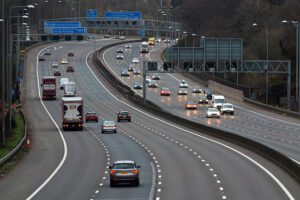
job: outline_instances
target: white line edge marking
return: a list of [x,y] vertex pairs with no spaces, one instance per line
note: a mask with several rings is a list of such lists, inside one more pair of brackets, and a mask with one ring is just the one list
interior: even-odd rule
[[49,47],[49,46],[45,48],[40,51],[39,52],[36,58],[36,74],[38,90],[39,97],[40,101],[46,112],[57,129],[58,130],[62,140],[64,148],[64,154],[62,159],[59,164],[56,168],[46,180],[28,197],[27,196],[26,200],[31,200],[36,195],[47,185],[60,169],[63,165],[67,157],[67,145],[63,135],[58,125],[53,118],[43,102],[41,96],[39,80],[38,61],[39,63],[38,58],[41,53],[42,52],[46,49],[52,47],[57,46],[55,45]]
[[290,159],[297,163],[299,166],[300,164],[300,162],[290,157]]
[[[262,170],[272,178],[280,187],[283,190],[290,200],[295,200],[295,199],[285,186],[281,183],[279,179],[277,178],[269,171],[257,162],[248,156],[237,150],[220,142],[214,140],[197,134],[195,133],[182,128],[175,125],[167,122],[159,118],[154,117],[154,116],[142,111],[119,99],[110,92],[102,83],[91,69],[89,65],[88,64],[87,60],[88,56],[93,52],[91,52],[87,55],[86,60],[86,62],[87,66],[96,79],[99,83],[113,98],[122,103],[143,114],[151,118],[178,129],[179,130],[183,131],[195,136],[209,141],[213,143],[217,144],[230,150],[236,153],[245,158],[254,164]],[[110,69],[110,71],[112,71],[104,57],[105,54],[107,50],[106,50],[103,55],[103,59],[105,63]]]
[[152,185],[149,197],[149,200],[153,200],[154,198],[155,191],[156,181],[156,173],[155,168],[153,162],[150,163],[152,170]]

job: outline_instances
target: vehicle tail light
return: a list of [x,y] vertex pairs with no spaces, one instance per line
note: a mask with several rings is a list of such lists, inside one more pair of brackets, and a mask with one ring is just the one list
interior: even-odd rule
[[110,174],[112,174],[112,175],[117,173],[117,171],[116,170],[112,170],[111,169]]
[[139,173],[139,170],[131,170],[132,173],[137,174]]

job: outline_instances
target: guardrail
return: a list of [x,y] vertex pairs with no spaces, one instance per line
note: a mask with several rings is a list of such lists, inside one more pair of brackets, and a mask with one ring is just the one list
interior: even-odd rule
[[23,137],[15,148],[7,154],[1,159],[0,160],[0,165],[1,165],[9,159],[20,149],[24,142],[27,136],[27,121],[26,117],[23,112],[22,109],[20,112],[23,119],[25,123],[24,131],[24,135]]
[[121,82],[118,78],[114,76],[98,57],[98,55],[101,55],[103,51],[116,45],[123,44],[127,42],[122,42],[124,43],[112,44],[107,46],[101,49],[93,54],[93,62],[98,70],[119,92],[125,96],[134,104],[138,107],[145,109],[152,114],[157,115],[171,121],[175,123],[181,124],[196,131],[200,131],[210,136],[216,137],[236,144],[248,149],[266,158],[271,161],[291,175],[294,179],[300,183],[300,165],[298,164],[288,157],[277,151],[263,144],[245,137],[240,136],[236,134],[219,129],[207,126],[203,124],[198,123],[176,116],[162,109],[157,105],[147,100],[146,101],[140,96],[134,93],[131,88]]
[[291,111],[284,109],[276,107],[269,105],[267,105],[263,103],[252,100],[245,97],[244,96],[243,101],[244,101],[248,103],[250,103],[263,108],[269,110],[275,111],[280,113],[288,115],[293,117],[300,118],[300,113]]

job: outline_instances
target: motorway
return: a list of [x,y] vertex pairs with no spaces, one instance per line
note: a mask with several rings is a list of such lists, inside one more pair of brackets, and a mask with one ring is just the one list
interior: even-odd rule
[[[161,78],[158,82],[159,85],[157,89],[149,88],[147,90],[147,98],[165,110],[181,117],[210,126],[232,132],[262,143],[286,155],[300,163],[300,119],[291,118],[270,112],[265,112],[260,110],[254,106],[247,105],[247,103],[239,102],[225,95],[227,102],[233,103],[235,106],[235,116],[224,115],[219,119],[206,119],[206,111],[209,106],[204,104],[200,105],[197,110],[187,110],[183,107],[187,99],[199,101],[199,94],[192,94],[193,86],[200,84],[179,73],[161,73]],[[159,61],[161,50],[167,46],[162,43],[151,49],[149,55],[139,53],[139,43],[133,43],[133,49],[124,51],[125,61],[115,60],[116,50],[124,45],[117,46],[109,49],[104,52],[104,62],[109,63],[110,69],[125,83],[132,88],[133,82],[142,82],[142,76],[130,74],[130,78],[124,77],[120,77],[120,69],[125,68],[129,65],[134,57],[138,57],[141,62],[135,67],[142,69],[142,60],[150,60]],[[188,96],[178,96],[179,84],[183,78],[189,83]],[[161,97],[159,94],[161,87],[168,87],[171,91],[171,97]],[[141,90],[136,92],[142,95]],[[202,85],[201,88],[206,89]]]
[[[260,156],[238,146],[218,139],[210,138],[200,132],[196,132],[179,125],[162,119],[137,108],[129,102],[112,87],[90,62],[90,53],[96,49],[116,41],[112,40],[100,40],[96,43],[87,41],[67,43],[51,44],[34,48],[27,53],[25,92],[25,108],[30,127],[29,131],[33,139],[33,147],[30,152],[12,173],[0,180],[0,193],[7,199],[122,199],[138,200],[151,199],[181,200],[186,199],[234,199],[238,200],[267,199],[300,199],[299,184],[292,179],[289,175]],[[75,58],[68,58],[70,64],[75,66],[75,73],[65,73],[66,66],[60,65],[63,77],[67,77],[77,83],[77,95],[84,98],[85,112],[92,110],[96,111],[101,119],[107,119],[116,120],[116,113],[121,110],[127,110],[131,113],[133,118],[132,122],[118,122],[118,134],[100,134],[100,123],[86,123],[83,131],[61,131],[61,110],[60,99],[64,93],[58,89],[58,97],[56,101],[40,101],[39,94],[39,87],[42,76],[53,75],[52,62],[67,58],[67,51],[74,51]],[[133,159],[141,166],[141,185],[137,187],[109,187],[108,167],[112,162],[121,159]],[[37,62],[38,55],[47,49],[51,50],[52,56],[45,56],[46,61]],[[113,58],[107,61],[115,67],[115,52],[106,54]],[[170,104],[169,110],[176,110],[176,106],[172,109]],[[135,55],[134,48],[131,56]]]

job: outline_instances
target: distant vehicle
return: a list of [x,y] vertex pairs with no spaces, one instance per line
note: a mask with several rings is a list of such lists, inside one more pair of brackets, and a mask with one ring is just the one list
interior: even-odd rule
[[62,113],[63,119],[62,124],[63,130],[74,129],[83,130],[83,101],[82,97],[62,97]]
[[146,76],[146,81],[145,79],[146,83],[149,83],[151,80],[152,79],[148,76]]
[[61,74],[60,70],[54,70],[53,75],[56,76],[61,76]]
[[163,87],[160,92],[160,96],[170,96],[171,94],[171,92],[169,88]]
[[133,74],[136,75],[140,75],[141,74],[141,70],[136,68],[133,68]]
[[115,39],[119,39],[120,36],[119,35],[115,35]]
[[74,72],[74,70],[73,66],[67,66],[66,72]]
[[131,49],[132,47],[132,45],[128,45],[130,44],[126,45],[125,46],[126,49]]
[[199,100],[199,104],[206,103],[204,104],[208,104],[208,100],[206,95],[201,95]]
[[61,64],[68,64],[68,60],[66,59],[62,59],[61,62]]
[[139,63],[139,59],[137,58],[133,58],[132,61],[133,64],[138,64]]
[[121,72],[121,76],[129,77],[129,73],[127,69],[122,69]]
[[59,65],[58,62],[52,62],[52,67],[54,68],[58,68]]
[[65,84],[70,81],[69,80],[68,78],[60,78],[59,85],[60,85],[60,89],[64,89]]
[[64,84],[64,96],[67,97],[72,97],[76,96],[76,86],[75,82],[71,81]]
[[197,103],[195,101],[191,100],[187,100],[185,106],[186,109],[197,109]]
[[225,102],[225,97],[222,95],[212,95],[212,100],[210,102],[211,107],[212,107],[216,108],[220,110],[223,104],[227,102]]
[[56,77],[52,76],[44,76],[42,79],[42,85],[41,83],[42,91],[42,95],[44,100],[49,99],[56,99]]
[[123,53],[125,51],[121,48],[118,48],[117,51],[117,53]]
[[234,115],[234,108],[232,104],[228,103],[224,103],[221,108],[220,110],[221,114],[226,114],[227,113],[233,115]]
[[160,43],[162,40],[161,38],[156,38],[156,42]]
[[45,51],[44,55],[51,55],[51,51],[49,49]]
[[125,57],[121,54],[117,54],[116,57],[116,59],[121,60],[125,59],[123,58]]
[[179,88],[188,88],[188,85],[185,80],[182,80],[180,84],[179,83]]
[[206,118],[212,118],[217,117],[215,118],[220,118],[220,111],[216,108],[208,108],[208,109],[206,113]]
[[169,43],[171,43],[170,39],[165,39],[164,42],[168,44]]
[[138,82],[134,83],[134,84],[133,88],[136,89],[142,89],[143,87],[143,85],[141,83]]
[[91,111],[90,111],[86,113],[85,118],[85,122],[88,122],[93,121],[98,122],[99,121],[98,116],[96,113],[97,112]]
[[134,67],[134,65],[130,64],[127,69],[129,70],[127,71],[133,71]]
[[115,122],[113,121],[104,120],[101,126],[101,133],[110,132],[118,133],[117,132],[117,127]]
[[120,111],[119,113],[118,111],[117,117],[117,121],[120,122],[122,120],[126,120],[130,122],[131,122],[131,116],[129,112],[127,111]]
[[158,85],[155,80],[151,80],[148,84],[148,87],[151,88],[157,88]]
[[110,179],[110,186],[113,187],[117,184],[120,183],[130,183],[136,186],[139,186],[140,182],[139,173],[140,166],[136,165],[137,164],[133,161],[129,160],[121,160],[119,161],[115,161],[112,166],[109,167]]
[[68,51],[68,55],[67,53],[68,57],[74,57],[74,53],[70,51],[69,53]]
[[106,34],[105,36],[104,34],[104,38],[110,38],[110,35]]
[[202,93],[202,91],[200,87],[201,86],[195,86],[193,89],[193,93]]
[[159,74],[156,74],[152,75],[152,80],[160,80],[160,75]]
[[152,37],[148,39],[148,45],[150,46],[154,46],[155,44],[155,38]]
[[45,58],[41,56],[39,57],[39,61],[45,61]]
[[149,51],[148,47],[148,43],[146,42],[142,42],[140,46],[140,53],[148,53]]
[[206,94],[208,100],[212,100],[213,92],[212,90],[207,89],[203,92]]
[[126,39],[125,36],[120,36],[119,39],[121,40],[125,40]]
[[178,91],[178,95],[187,95],[188,93],[189,92],[185,89],[181,89]]

